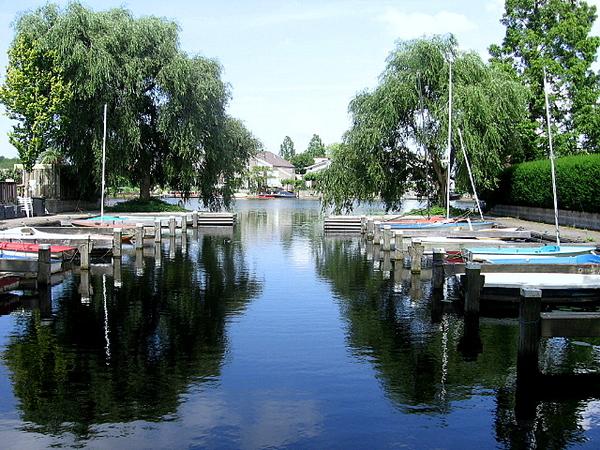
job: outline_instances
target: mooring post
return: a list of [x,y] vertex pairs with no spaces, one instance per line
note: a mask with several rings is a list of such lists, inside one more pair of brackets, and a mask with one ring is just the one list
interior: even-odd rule
[[391,226],[389,225],[385,225],[383,226],[382,235],[382,250],[385,252],[389,252],[391,249],[391,239],[392,235]]
[[187,232],[187,225],[188,227],[187,221],[188,217],[185,214],[181,216],[181,229],[184,234]]
[[415,239],[409,249],[409,254],[411,257],[411,273],[415,274],[421,272],[422,268],[422,259],[424,251],[424,248],[419,239]]
[[524,287],[520,290],[521,299],[519,311],[519,339],[517,361],[516,404],[516,415],[518,420],[533,420],[536,415],[536,409],[535,392],[539,376],[539,348],[541,336],[541,299],[542,293],[540,289]]
[[88,237],[88,240],[79,246],[80,260],[80,270],[89,270],[90,266],[90,257],[92,246],[91,241]]
[[394,232],[393,233],[393,237],[395,254],[395,258],[396,260],[403,259],[404,257],[404,245],[403,238],[404,238],[402,230],[398,230]]
[[135,236],[135,249],[139,249],[143,248],[144,230],[144,228],[143,223],[136,223]]
[[169,232],[170,236],[175,236],[176,221],[175,217],[171,216],[170,218],[169,216]]
[[433,268],[432,279],[433,289],[442,289],[444,284],[445,277],[443,265],[446,253],[444,248],[433,248],[433,260],[432,266]]
[[40,244],[38,250],[38,268],[37,281],[39,285],[47,286],[51,284],[51,248],[50,244]]
[[375,227],[374,220],[371,218],[370,217],[367,221],[366,230],[366,234],[368,241],[369,239],[371,240],[373,239],[374,231],[374,225]]
[[113,231],[113,257],[116,258],[120,258],[122,254],[122,229],[120,228],[114,228]]
[[374,221],[373,239],[373,243],[377,245],[379,245],[381,242],[382,231],[381,226],[381,221]]
[[198,212],[196,209],[192,214],[192,226],[195,230],[198,226]]
[[161,242],[162,238],[162,227],[161,220],[159,219],[155,219],[154,224],[154,238],[155,242]]
[[481,274],[481,263],[468,262],[466,265],[464,279],[466,280],[465,298],[465,313],[470,314],[479,314],[480,310],[480,303],[481,291],[484,284],[485,276]]
[[360,217],[360,221],[361,223],[360,228],[361,234],[366,234],[367,228],[367,218],[365,215],[361,215]]

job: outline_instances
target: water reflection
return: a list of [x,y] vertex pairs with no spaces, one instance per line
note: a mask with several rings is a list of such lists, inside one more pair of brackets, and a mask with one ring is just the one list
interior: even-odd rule
[[[0,431],[31,436],[51,445],[103,448],[396,448],[593,448],[598,442],[598,405],[593,389],[556,396],[563,389],[531,389],[523,397],[516,396],[518,327],[516,319],[481,317],[469,322],[452,296],[453,281],[447,279],[443,289],[433,289],[430,267],[414,275],[405,259],[395,259],[358,235],[324,236],[318,203],[287,202],[251,204],[239,212],[236,229],[192,230],[156,243],[149,239],[141,249],[125,248],[122,260],[73,271],[47,289],[25,288],[2,309],[17,317],[2,337],[6,343],[3,359],[10,375],[20,420],[13,419],[7,405],[0,412]],[[539,359],[549,387],[554,380],[550,376],[600,370],[600,339],[579,340],[544,340]]]
[[203,236],[193,244],[194,252],[185,253],[180,243],[169,242],[162,245],[162,253],[169,253],[169,264],[139,248],[124,255],[124,262],[133,259],[134,265],[116,263],[112,274],[75,271],[64,282],[66,286],[53,302],[52,322],[43,325],[41,309],[21,318],[18,329],[11,337],[3,358],[13,374],[14,393],[19,400],[23,420],[38,432],[55,434],[69,431],[82,439],[90,436],[94,424],[107,422],[160,421],[177,414],[182,394],[189,389],[190,384],[217,379],[227,344],[224,326],[227,315],[238,313],[260,292],[261,286],[245,268],[244,254],[240,245],[224,241],[221,236]]

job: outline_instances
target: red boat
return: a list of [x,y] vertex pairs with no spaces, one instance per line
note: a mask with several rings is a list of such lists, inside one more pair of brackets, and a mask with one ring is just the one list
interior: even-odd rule
[[[37,257],[39,250],[39,244],[18,242],[6,242],[0,241],[0,255],[15,256],[22,256]],[[77,249],[76,247],[57,245],[51,245],[50,248],[51,257],[55,259],[70,259],[75,256]]]

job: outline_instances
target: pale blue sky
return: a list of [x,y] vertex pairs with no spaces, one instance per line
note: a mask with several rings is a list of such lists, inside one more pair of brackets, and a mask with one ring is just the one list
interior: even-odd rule
[[[297,152],[305,151],[312,134],[318,134],[325,144],[341,141],[342,135],[348,128],[348,104],[358,91],[377,86],[377,78],[384,68],[386,57],[394,47],[396,39],[407,39],[438,33],[454,32],[462,48],[475,50],[487,59],[487,47],[493,43],[500,43],[504,35],[504,29],[500,22],[503,11],[502,0],[265,0],[129,0],[88,0],[80,3],[96,11],[122,6],[137,16],[151,15],[174,20],[179,24],[182,49],[187,52],[217,59],[224,67],[223,80],[231,84],[233,97],[229,107],[229,114],[243,120],[249,130],[263,142],[265,149],[277,153],[285,135],[291,136]],[[47,2],[37,0],[0,0],[0,75],[4,77],[7,60],[6,52],[14,34],[11,24],[19,13],[33,10]],[[10,157],[18,155],[6,137],[12,122],[3,114],[0,118],[0,155]],[[49,2],[65,6],[66,1]]]

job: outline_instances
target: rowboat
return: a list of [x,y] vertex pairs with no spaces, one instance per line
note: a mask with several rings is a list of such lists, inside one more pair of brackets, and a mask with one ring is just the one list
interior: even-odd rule
[[5,230],[0,230],[0,241],[11,242],[41,244],[49,244],[69,246],[75,246],[89,242],[92,242],[94,248],[102,247],[112,249],[113,241],[113,237],[109,235],[95,234],[48,233],[34,227],[19,227]]
[[[37,257],[39,253],[39,244],[22,242],[0,242],[0,255],[5,256],[18,256]],[[50,252],[51,258],[67,260],[73,258],[77,252],[77,248],[72,246],[54,245],[50,245]]]
[[462,248],[463,257],[467,261],[478,261],[508,259],[523,259],[557,257],[565,257],[589,254],[593,253],[597,247],[583,246],[574,246],[549,245],[540,247],[524,247],[502,248]]
[[494,258],[484,261],[489,263],[511,265],[509,264],[540,265],[545,264],[549,265],[562,264],[574,265],[585,264],[600,264],[600,255],[590,253],[588,254],[584,254],[572,256],[539,257],[529,258],[504,258],[494,259]]
[[442,230],[446,229],[453,230],[477,230],[490,229],[495,225],[494,222],[489,222],[473,221],[466,219],[447,220],[422,221],[386,221],[381,223],[380,227],[383,228],[387,226],[393,229],[408,230],[416,229],[421,230]]

